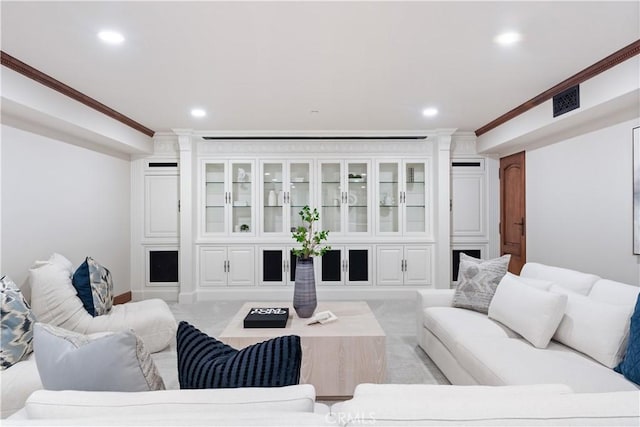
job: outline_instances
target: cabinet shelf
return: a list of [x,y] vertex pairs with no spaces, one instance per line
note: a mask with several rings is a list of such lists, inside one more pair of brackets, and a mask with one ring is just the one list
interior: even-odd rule
[[206,181],[206,184],[224,184],[224,182],[222,181]]

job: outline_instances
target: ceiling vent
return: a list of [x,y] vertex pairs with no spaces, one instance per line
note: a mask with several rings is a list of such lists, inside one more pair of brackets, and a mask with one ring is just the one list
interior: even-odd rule
[[557,95],[553,97],[553,117],[556,117],[578,108],[580,107],[580,96],[579,85],[577,85],[565,90]]
[[429,137],[425,135],[411,136],[402,135],[396,136],[391,135],[385,136],[366,136],[355,135],[351,136],[201,136],[205,140],[425,140]]

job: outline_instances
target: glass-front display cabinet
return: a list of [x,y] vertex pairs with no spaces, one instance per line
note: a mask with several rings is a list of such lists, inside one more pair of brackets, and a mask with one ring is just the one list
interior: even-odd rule
[[429,195],[428,164],[426,160],[420,161],[378,161],[377,166],[377,198],[376,202],[377,208],[376,231],[380,234],[426,234],[430,229],[429,207],[427,203]]
[[254,234],[254,227],[255,217],[253,199],[254,201],[254,182],[253,178],[254,164],[250,161],[225,161],[221,162],[205,162],[205,190],[204,205],[205,209],[203,230],[205,234]]
[[302,224],[299,214],[300,210],[306,205],[311,206],[312,196],[312,185],[311,181],[312,169],[310,161],[289,161],[281,162],[262,161],[261,166],[262,178],[260,191],[262,201],[261,206],[262,232],[266,234],[290,234],[294,229]]
[[370,165],[368,161],[320,161],[321,225],[322,229],[338,234],[347,233],[370,233],[370,202],[369,173]]

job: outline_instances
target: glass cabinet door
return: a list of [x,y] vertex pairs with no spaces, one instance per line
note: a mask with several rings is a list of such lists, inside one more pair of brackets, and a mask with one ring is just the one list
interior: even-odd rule
[[426,202],[427,198],[427,189],[426,170],[424,162],[407,162],[405,165],[405,191],[403,195],[403,200],[405,208],[405,231],[408,233],[422,233],[426,232],[427,216]]
[[320,167],[321,183],[321,210],[320,217],[321,223],[321,229],[337,233],[341,232],[341,206],[344,200],[344,195],[341,182],[341,163],[338,162],[334,163],[321,163]]
[[368,232],[368,207],[369,203],[368,198],[367,176],[368,172],[368,163],[347,163],[347,192],[346,196],[348,209],[347,233],[359,232],[364,233]]
[[208,163],[205,169],[205,184],[206,188],[205,193],[205,232],[210,233],[221,233],[225,231],[225,209],[227,202],[226,198],[227,194],[225,188],[225,163]]
[[378,232],[385,233],[396,233],[400,231],[400,211],[399,198],[401,194],[399,186],[400,182],[399,174],[400,168],[398,162],[391,162],[387,163],[379,163],[377,176],[378,180]]
[[253,172],[251,163],[246,163],[239,162],[235,163],[231,163],[231,212],[232,226],[231,233],[251,232],[253,211],[252,202],[252,187]]
[[265,233],[282,233],[284,230],[284,200],[285,198],[283,184],[284,186],[284,172],[282,163],[264,163],[263,168],[263,192],[262,196],[263,204],[263,229]]
[[300,217],[299,213],[306,204],[311,207],[311,167],[309,162],[291,162],[289,168],[289,191],[285,200],[289,204],[290,226],[292,231],[296,228],[302,225],[302,221]]

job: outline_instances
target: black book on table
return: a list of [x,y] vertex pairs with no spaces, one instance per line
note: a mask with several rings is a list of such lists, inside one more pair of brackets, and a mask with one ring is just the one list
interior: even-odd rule
[[257,307],[250,309],[248,314],[244,319],[244,328],[285,328],[286,326],[289,315],[289,308],[283,308]]

